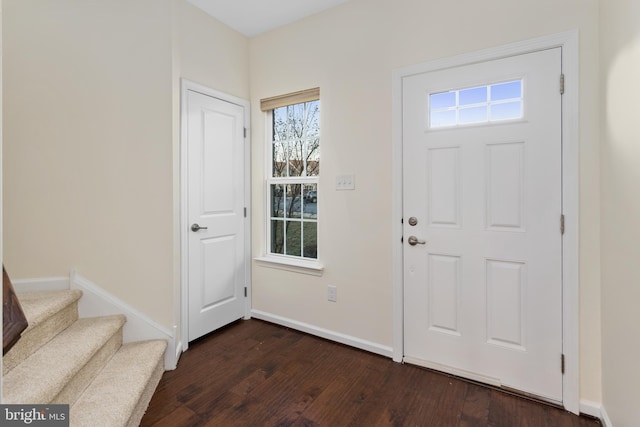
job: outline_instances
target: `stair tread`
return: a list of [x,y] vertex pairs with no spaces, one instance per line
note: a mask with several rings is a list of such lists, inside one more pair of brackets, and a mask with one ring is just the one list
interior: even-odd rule
[[71,408],[70,417],[73,426],[90,426],[95,425],[95,420],[101,420],[101,426],[107,427],[126,426],[132,413],[136,407],[158,365],[163,358],[167,343],[163,340],[151,340],[124,344],[116,353]]
[[49,403],[71,379],[116,332],[122,327],[126,320],[124,315],[116,315],[92,318],[83,318],[78,320],[17,366],[3,377],[3,403]]
[[62,290],[58,291],[42,291],[18,293],[18,297],[28,322],[28,327],[25,331],[25,333],[31,329],[42,323],[47,319],[79,299],[82,295],[81,290]]

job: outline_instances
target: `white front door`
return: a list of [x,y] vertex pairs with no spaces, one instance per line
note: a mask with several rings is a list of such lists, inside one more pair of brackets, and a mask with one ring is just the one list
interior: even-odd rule
[[558,402],[562,402],[562,264],[561,97],[559,86],[561,71],[561,50],[557,48],[502,59],[414,75],[403,79],[403,219],[404,263],[404,360],[413,363],[528,393]]
[[243,106],[190,90],[186,90],[187,191],[188,195],[187,207],[188,229],[183,231],[188,233],[188,342],[244,316],[245,310],[245,192],[244,112]]

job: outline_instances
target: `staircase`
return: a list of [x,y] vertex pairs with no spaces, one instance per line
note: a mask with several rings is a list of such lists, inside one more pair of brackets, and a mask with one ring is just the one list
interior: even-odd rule
[[77,290],[31,292],[18,294],[19,300],[29,324],[21,338],[3,357],[3,404],[70,404],[70,426],[75,427],[95,427],[138,426],[164,370],[164,354],[167,344],[163,339],[122,344],[122,328],[127,319],[122,315],[87,318],[78,318],[78,301],[83,294]]

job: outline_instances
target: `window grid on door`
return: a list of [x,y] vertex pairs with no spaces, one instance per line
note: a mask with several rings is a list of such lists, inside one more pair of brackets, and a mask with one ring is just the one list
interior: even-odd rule
[[431,93],[428,97],[429,101],[428,118],[430,128],[434,129],[458,126],[522,119],[524,115],[524,105],[523,80],[519,79],[481,86],[451,90],[442,92]]

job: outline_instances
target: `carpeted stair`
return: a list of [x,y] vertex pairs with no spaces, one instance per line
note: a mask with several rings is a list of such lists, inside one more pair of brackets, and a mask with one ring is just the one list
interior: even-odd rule
[[122,328],[127,319],[121,315],[78,319],[77,303],[82,294],[76,290],[22,293],[18,295],[21,305],[29,323],[20,340],[3,358],[3,404],[33,404],[62,403],[70,405],[70,423],[72,427],[95,426],[98,419],[101,427],[138,426],[164,370],[165,340],[155,340],[122,344]]

